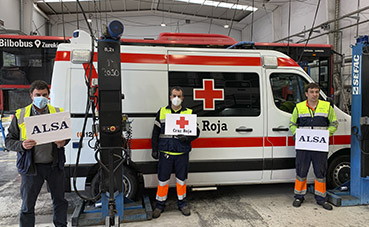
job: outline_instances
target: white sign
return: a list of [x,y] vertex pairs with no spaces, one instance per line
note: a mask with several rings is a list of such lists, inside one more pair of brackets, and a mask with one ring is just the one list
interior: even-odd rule
[[186,135],[195,136],[197,133],[197,115],[195,114],[166,114],[165,121],[165,135]]
[[329,150],[329,130],[304,129],[296,129],[295,140],[295,149],[305,150],[316,151],[328,152]]
[[25,125],[26,129],[27,139],[32,139],[36,141],[38,145],[58,141],[72,138],[72,132],[70,120],[70,112],[60,112],[58,113],[48,114],[44,114],[35,116],[31,116],[24,119],[25,121]]

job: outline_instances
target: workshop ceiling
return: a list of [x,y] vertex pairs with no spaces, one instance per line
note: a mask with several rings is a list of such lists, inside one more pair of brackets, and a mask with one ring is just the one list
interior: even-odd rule
[[[230,21],[239,22],[251,15],[253,11],[270,11],[286,2],[280,0],[273,3],[273,0],[198,0],[80,0],[81,5],[86,13],[103,13],[126,12],[144,12],[169,13],[183,17],[183,16],[187,16]],[[46,15],[73,14],[81,11],[77,4],[76,0],[33,0],[36,4]],[[254,9],[252,6],[254,3]]]

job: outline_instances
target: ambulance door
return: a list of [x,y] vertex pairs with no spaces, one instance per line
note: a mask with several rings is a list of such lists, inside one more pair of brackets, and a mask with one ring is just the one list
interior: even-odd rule
[[198,126],[201,131],[200,137],[191,144],[193,148],[190,154],[190,163],[188,185],[215,185],[253,183],[260,183],[263,172],[263,147],[264,119],[262,89],[261,66],[240,66],[240,62],[244,64],[252,63],[254,59],[260,59],[259,55],[243,57],[239,54],[214,52],[199,52],[169,51],[169,87],[180,85],[184,90],[184,106],[191,108],[198,116],[197,120]]
[[272,171],[271,178],[272,181],[293,181],[295,178],[295,156],[294,141],[292,137],[292,134],[289,129],[289,124],[292,113],[296,103],[300,102],[306,99],[304,92],[304,85],[309,82],[301,75],[302,73],[295,69],[280,68],[278,69],[266,69],[267,81],[266,80],[267,90],[267,104],[268,108],[267,115],[267,136],[265,140],[265,155],[266,161],[269,165],[268,168]]

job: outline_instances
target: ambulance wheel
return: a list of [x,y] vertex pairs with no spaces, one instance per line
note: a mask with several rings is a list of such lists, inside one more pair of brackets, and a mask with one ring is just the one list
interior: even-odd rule
[[[123,178],[124,190],[124,196],[132,200],[136,197],[137,192],[138,188],[138,183],[137,176],[133,170],[125,166],[124,167],[124,174]],[[90,191],[92,196],[96,196],[99,192],[100,191],[101,177],[100,170],[93,178],[91,182],[91,184]]]
[[341,155],[332,160],[329,164],[327,172],[327,184],[328,188],[332,189],[337,187],[350,180],[350,156],[348,155]]
[[132,200],[135,198],[138,190],[138,182],[136,173],[131,169],[126,167],[124,169],[123,183],[124,183],[124,196]]

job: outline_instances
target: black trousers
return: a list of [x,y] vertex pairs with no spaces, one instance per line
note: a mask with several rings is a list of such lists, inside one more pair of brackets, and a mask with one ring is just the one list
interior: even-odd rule
[[22,205],[20,213],[20,227],[31,227],[35,226],[35,206],[37,198],[44,182],[46,180],[48,184],[52,199],[53,205],[53,222],[55,226],[59,227],[63,227],[67,226],[67,217],[68,201],[64,198],[65,182],[65,177],[64,170],[61,170],[57,167],[52,167],[51,164],[36,164],[37,174],[36,176],[21,175],[21,187],[20,189],[22,201]]
[[312,163],[315,176],[315,193],[314,191],[316,201],[321,204],[327,201],[326,194],[326,182],[327,166],[327,162],[328,152],[309,151],[301,150],[296,150],[296,173],[295,190],[295,194],[294,198],[303,199],[306,192],[306,185],[307,181],[306,177],[307,177],[311,162]]

